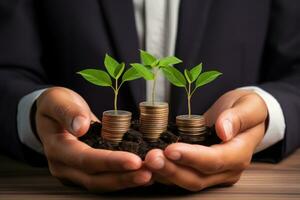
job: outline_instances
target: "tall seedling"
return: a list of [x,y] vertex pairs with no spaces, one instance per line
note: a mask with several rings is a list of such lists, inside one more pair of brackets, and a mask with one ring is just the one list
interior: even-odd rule
[[[76,73],[80,74],[80,75],[86,80],[91,83],[98,86],[106,87],[110,87],[113,89],[114,93],[114,108],[115,112],[118,110],[117,103],[119,91],[121,87],[125,82],[134,80],[142,77],[135,68],[132,67],[127,70],[123,73],[125,69],[125,63],[123,62],[120,63],[113,58],[107,54],[106,53],[104,61],[104,65],[106,69],[106,71],[105,71],[98,69],[85,69]],[[121,77],[121,81],[119,80]]]
[[142,63],[134,63],[130,64],[145,80],[153,80],[152,92],[151,99],[152,105],[156,101],[155,96],[156,91],[156,87],[157,75],[159,71],[160,70],[168,66],[172,66],[174,65],[182,62],[180,59],[174,56],[170,56],[159,59],[147,52],[142,50],[140,50],[140,58]]

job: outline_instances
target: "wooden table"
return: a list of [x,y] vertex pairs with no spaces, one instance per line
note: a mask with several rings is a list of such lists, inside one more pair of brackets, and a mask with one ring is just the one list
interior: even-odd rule
[[15,199],[25,200],[28,199],[32,200],[39,199],[37,200],[49,199],[53,200],[58,199],[70,199],[74,200],[81,199],[95,199],[99,200],[106,199],[176,199],[200,199],[202,200],[211,199],[215,200],[220,199],[228,199],[232,200],[239,199],[253,200],[260,199],[300,199],[300,149],[285,160],[278,164],[253,163],[249,169],[245,171],[240,181],[235,185],[231,187],[217,188],[211,188],[201,192],[196,193],[192,193],[178,189],[167,187],[158,186],[158,185],[146,188],[128,190],[111,194],[102,195],[98,194],[92,194],[82,189],[78,188],[64,186],[54,178],[50,176],[47,168],[36,168],[30,167],[25,164],[17,162],[0,155],[0,199],[10,200]]

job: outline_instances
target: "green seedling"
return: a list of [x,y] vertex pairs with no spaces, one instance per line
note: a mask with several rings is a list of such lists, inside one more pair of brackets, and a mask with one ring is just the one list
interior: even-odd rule
[[[134,80],[142,77],[137,71],[136,69],[132,67],[127,70],[123,73],[125,69],[125,64],[124,62],[120,63],[113,58],[107,54],[106,53],[104,61],[104,65],[106,69],[106,71],[105,71],[98,69],[85,69],[76,73],[80,74],[85,80],[97,86],[110,87],[113,89],[114,93],[114,110],[117,111],[117,100],[119,91],[121,87],[125,82]],[[120,76],[121,77],[121,81],[119,81]],[[114,83],[113,84],[112,79],[114,79]]]
[[[191,117],[191,98],[195,92],[198,88],[207,84],[213,81],[223,73],[216,71],[211,71],[203,72],[202,74],[202,63],[201,63],[196,66],[191,69],[192,70],[185,69],[183,74],[179,70],[172,66],[166,66],[162,69],[165,76],[168,80],[169,82],[178,87],[182,87],[185,89],[187,97],[188,111],[188,116]],[[193,82],[194,83],[194,87],[192,89],[192,87]]]
[[181,60],[174,56],[170,56],[159,59],[147,52],[142,50],[140,50],[140,58],[142,62],[143,63],[134,63],[130,64],[145,80],[153,80],[152,92],[151,101],[153,105],[155,101],[156,86],[157,74],[158,73],[160,69],[162,69],[167,66],[172,66],[174,65],[182,62]]

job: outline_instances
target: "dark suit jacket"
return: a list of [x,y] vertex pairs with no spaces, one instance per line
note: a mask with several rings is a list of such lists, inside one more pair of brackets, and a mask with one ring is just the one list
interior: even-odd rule
[[[93,110],[100,118],[103,111],[112,108],[113,97],[111,89],[97,87],[87,83],[74,72],[89,67],[103,67],[102,60],[106,52],[122,61],[129,62],[139,62],[139,46],[134,17],[132,0],[91,0],[87,1],[79,0],[0,0],[0,113],[1,133],[0,146],[2,151],[19,158],[33,158],[37,155],[21,144],[18,138],[16,118],[18,101],[25,95],[35,90],[53,85],[57,85],[70,88],[81,94]],[[280,159],[293,151],[300,143],[300,2],[296,0],[186,0],[182,0],[180,7],[178,33],[176,48],[176,55],[185,61],[184,66],[193,66],[200,62],[204,63],[205,70],[216,69],[222,71],[224,75],[215,82],[200,89],[193,98],[193,112],[202,113],[221,95],[227,91],[241,86],[256,85],[271,93],[280,103],[283,110],[287,127],[284,140],[270,148],[261,155],[262,158]],[[133,112],[137,118],[139,102],[145,100],[145,81],[141,79],[125,85],[120,94],[120,107]],[[170,100],[171,120],[178,114],[182,114],[187,112],[183,90],[172,87]]]

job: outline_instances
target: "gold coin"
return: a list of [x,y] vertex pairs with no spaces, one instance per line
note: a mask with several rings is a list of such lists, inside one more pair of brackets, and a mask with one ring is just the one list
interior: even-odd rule
[[114,110],[111,110],[103,112],[102,123],[102,127],[101,134],[104,139],[108,141],[113,143],[117,143],[121,142],[123,136],[129,129],[131,125],[131,116],[132,116],[131,112],[119,110],[115,111]]
[[141,107],[150,107],[155,109],[163,107],[169,107],[167,102],[157,102],[151,103],[153,102],[149,102],[145,101],[147,102],[142,102],[138,105]]
[[164,102],[153,102],[155,103],[149,102],[142,102],[139,104],[140,112],[140,131],[143,133],[144,137],[153,141],[157,140],[163,132],[167,129],[169,113],[169,108],[168,103]]
[[176,117],[176,123],[178,131],[183,135],[196,136],[202,135],[206,133],[206,126],[205,119],[203,116],[199,115],[190,115],[192,116],[186,115],[181,115]]

